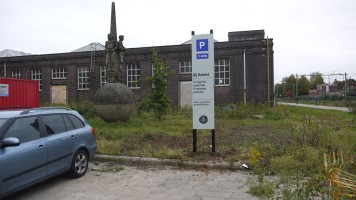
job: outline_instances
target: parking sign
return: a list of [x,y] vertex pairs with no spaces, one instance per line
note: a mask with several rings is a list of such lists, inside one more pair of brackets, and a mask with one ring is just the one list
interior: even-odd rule
[[192,92],[193,124],[193,129],[215,129],[214,102],[214,43],[213,34],[205,34],[203,35],[192,35]]

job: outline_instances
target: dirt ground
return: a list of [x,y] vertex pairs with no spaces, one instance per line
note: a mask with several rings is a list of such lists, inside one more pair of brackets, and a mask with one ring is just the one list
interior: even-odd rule
[[219,200],[223,199],[228,200],[232,200],[259,199],[247,193],[249,187],[248,183],[250,176],[247,172],[233,171],[195,170],[182,170],[169,167],[160,167],[150,168],[126,166],[120,166],[109,163],[91,163],[88,172],[84,177],[77,179],[71,179],[66,176],[62,175],[9,197],[6,199],[19,200],[36,200],[40,199],[53,200],[69,199],[72,200],[80,200],[84,199],[91,200],[139,200],[144,199],[163,200]]

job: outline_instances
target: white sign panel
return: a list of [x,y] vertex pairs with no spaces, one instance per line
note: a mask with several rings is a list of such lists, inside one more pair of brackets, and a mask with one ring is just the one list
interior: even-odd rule
[[206,34],[204,35],[192,35],[192,97],[193,119],[193,129],[215,129],[214,102],[214,43],[213,34]]
[[8,97],[9,95],[9,85],[7,84],[0,84],[0,96],[4,97]]

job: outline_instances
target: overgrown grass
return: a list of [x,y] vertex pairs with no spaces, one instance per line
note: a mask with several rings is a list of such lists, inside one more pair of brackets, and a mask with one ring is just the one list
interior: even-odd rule
[[192,111],[188,109],[171,109],[165,120],[157,120],[153,113],[134,114],[128,122],[107,123],[92,113],[94,109],[86,103],[75,103],[73,108],[82,113],[96,130],[98,141],[98,153],[107,154],[150,157],[225,161],[240,160],[247,162],[251,162],[253,147],[262,153],[262,161],[258,163],[273,173],[288,173],[304,166],[298,173],[311,174],[319,170],[322,165],[322,154],[330,151],[343,150],[345,158],[345,168],[355,173],[356,123],[356,114],[297,107],[279,106],[273,109],[262,105],[255,106],[251,105],[235,104],[227,105],[216,108],[216,139],[217,151],[215,155],[211,154],[211,132],[206,130],[198,130],[198,153],[192,153]]

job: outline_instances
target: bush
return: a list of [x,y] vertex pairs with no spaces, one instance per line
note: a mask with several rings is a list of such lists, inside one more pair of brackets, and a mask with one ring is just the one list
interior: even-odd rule
[[93,103],[88,101],[77,101],[67,104],[69,105],[62,103],[55,103],[49,104],[51,103],[46,103],[40,106],[47,107],[66,107],[79,112],[83,117],[87,118],[87,119],[96,117],[97,115]]
[[88,118],[95,118],[93,117],[97,116],[95,109],[95,108],[92,102],[86,101],[78,101],[74,102],[71,102],[68,106],[72,109],[78,111],[83,117]]

